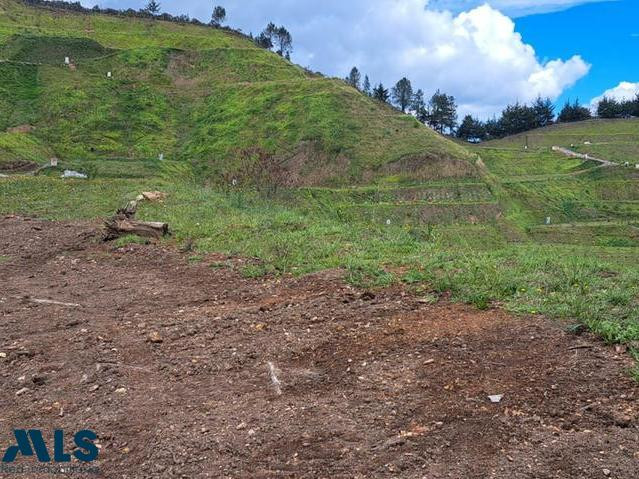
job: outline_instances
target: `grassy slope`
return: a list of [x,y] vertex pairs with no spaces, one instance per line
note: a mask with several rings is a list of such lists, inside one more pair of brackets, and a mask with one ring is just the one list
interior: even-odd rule
[[[356,92],[341,81],[319,78],[235,34],[208,28],[147,20],[34,9],[11,0],[0,0],[0,60],[0,107],[9,113],[0,119],[0,130],[27,123],[38,127],[33,134],[64,161],[118,157],[145,159],[164,153],[165,157],[192,162],[199,170],[213,177],[240,167],[237,160],[241,149],[257,146],[281,159],[292,157],[302,149],[306,154],[293,166],[311,182],[359,182],[367,172],[378,172],[383,166],[406,157],[422,157],[425,165],[432,159],[471,159],[469,152],[409,118]],[[63,67],[64,56],[70,56],[76,70]],[[346,176],[342,166],[345,160],[348,166]]]
[[529,147],[533,149],[549,148],[553,146],[561,146],[571,148],[581,153],[586,153],[615,162],[622,162],[636,160],[635,163],[639,163],[639,118],[634,119],[606,120],[597,119],[588,121],[564,124],[559,124],[486,143],[486,146],[498,148],[520,148],[525,145],[527,137]]

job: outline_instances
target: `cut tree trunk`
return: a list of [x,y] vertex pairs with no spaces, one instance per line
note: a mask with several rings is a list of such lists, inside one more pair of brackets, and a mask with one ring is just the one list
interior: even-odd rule
[[169,228],[168,223],[139,221],[134,219],[137,209],[137,202],[132,201],[127,204],[125,208],[119,209],[115,215],[105,221],[105,230],[104,240],[108,241],[116,239],[122,236],[131,235],[136,235],[149,238],[160,238],[169,234]]

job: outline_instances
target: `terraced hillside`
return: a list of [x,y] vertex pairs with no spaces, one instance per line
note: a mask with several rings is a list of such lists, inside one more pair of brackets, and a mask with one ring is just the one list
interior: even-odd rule
[[[218,180],[242,170],[260,154],[285,167],[287,181],[293,185],[344,184],[388,176],[403,177],[422,171],[428,176],[442,161],[463,166],[472,156],[467,150],[438,135],[415,120],[369,98],[340,81],[317,76],[258,46],[244,36],[223,30],[151,20],[78,13],[30,7],[15,0],[0,0],[0,133],[0,162],[14,166],[17,158],[40,164],[53,154],[61,159],[60,167],[77,166],[83,162],[119,161],[117,169],[137,161],[148,162],[162,154],[166,159],[186,162],[209,179]],[[88,167],[93,172],[105,169],[98,164]]]
[[[489,171],[498,178],[509,199],[509,218],[529,233],[532,239],[546,243],[561,243],[606,246],[639,246],[639,169],[635,168],[639,160],[639,119],[623,120],[599,120],[557,125],[485,144],[477,149]],[[553,150],[557,145],[591,157],[611,161],[617,165],[605,166],[595,161],[572,157]]]
[[581,122],[553,125],[549,127],[535,130],[488,143],[491,147],[520,148],[527,144],[533,150],[546,149],[555,146],[570,148],[577,152],[603,158],[615,162],[623,162],[636,160],[635,163],[639,163],[639,118],[632,119],[595,119]]

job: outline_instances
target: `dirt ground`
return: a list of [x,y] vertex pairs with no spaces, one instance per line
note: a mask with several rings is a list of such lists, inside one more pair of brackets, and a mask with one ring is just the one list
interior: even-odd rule
[[[510,478],[635,478],[639,476],[639,387],[628,377],[629,357],[585,334],[577,335],[563,325],[537,317],[515,318],[499,310],[480,311],[442,299],[431,305],[399,288],[371,292],[358,290],[344,283],[338,270],[299,278],[244,279],[238,272],[243,260],[212,255],[194,263],[188,255],[165,245],[134,245],[118,249],[101,243],[96,225],[88,223],[55,223],[8,216],[0,222],[0,454],[13,442],[13,429],[40,428],[47,435],[57,428],[71,434],[85,427],[98,433],[100,452],[96,465],[107,478]],[[488,395],[504,395],[501,403],[491,403]],[[35,459],[22,457],[15,464],[32,464]],[[53,304],[35,300],[51,300],[68,304]]]

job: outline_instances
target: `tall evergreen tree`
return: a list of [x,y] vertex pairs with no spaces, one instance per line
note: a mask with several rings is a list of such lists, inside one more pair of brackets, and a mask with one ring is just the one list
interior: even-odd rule
[[545,127],[551,125],[554,121],[555,115],[554,113],[555,107],[553,103],[550,98],[541,99],[541,96],[538,96],[534,103],[532,107],[534,111],[535,119],[535,127]]
[[598,102],[597,111],[597,116],[601,118],[608,118],[606,119],[616,118],[622,116],[622,105],[613,98],[609,98],[604,96],[602,100]]
[[500,121],[500,127],[505,135],[510,135],[519,133],[533,129],[537,127],[537,122],[535,110],[534,108],[516,102],[515,104],[507,106],[502,113]]
[[475,142],[484,140],[486,136],[486,131],[484,126],[481,121],[472,117],[471,115],[466,115],[463,120],[457,131],[457,137],[471,142]]
[[414,112],[416,117],[420,122],[425,123],[428,121],[428,112],[426,106],[424,95],[423,91],[419,88],[413,96],[411,104],[411,108]]
[[373,89],[373,98],[386,103],[388,102],[390,97],[389,92],[386,88],[385,89],[383,85],[380,81],[380,83],[378,86]]
[[406,77],[404,77],[396,83],[396,84],[392,89],[392,96],[393,100],[398,107],[405,113],[407,108],[409,107],[413,98],[413,91],[411,83]]
[[270,36],[265,32],[267,31],[263,31],[260,35],[255,38],[255,43],[259,46],[265,49],[269,50],[273,48],[273,44],[271,36]]
[[438,90],[431,98],[429,102],[429,123],[438,132],[443,133],[447,128],[451,133],[456,125],[457,115],[456,108],[457,108],[454,97],[441,92]]
[[590,109],[587,108],[580,105],[578,98],[574,103],[567,102],[564,106],[560,113],[558,117],[558,122],[570,122],[583,121],[591,118],[592,116]]
[[639,117],[639,92],[638,92],[633,100],[630,101],[630,106],[629,104],[628,112],[630,116]]
[[353,67],[350,72],[347,78],[346,77],[346,82],[353,87],[360,90],[361,75],[359,71],[356,67]]
[[155,0],[150,0],[147,4],[145,9],[149,14],[153,15],[157,15],[160,11],[161,5]]
[[224,7],[220,6],[215,6],[213,10],[212,16],[211,19],[211,25],[218,26],[219,26],[225,21],[226,17],[226,11]]
[[279,55],[289,59],[293,49],[293,43],[291,33],[283,26],[278,27],[272,22],[270,22],[261,34],[256,38],[256,43],[264,48],[270,49],[274,47]]
[[288,31],[284,26],[280,26],[275,32],[274,39],[273,43],[276,48],[279,55],[289,59],[293,49],[293,43],[291,34]]
[[366,75],[364,79],[362,90],[367,96],[371,96],[371,84],[368,75]]
[[484,127],[487,139],[495,139],[504,137],[506,134],[503,128],[502,122],[494,118],[491,119],[486,121]]

